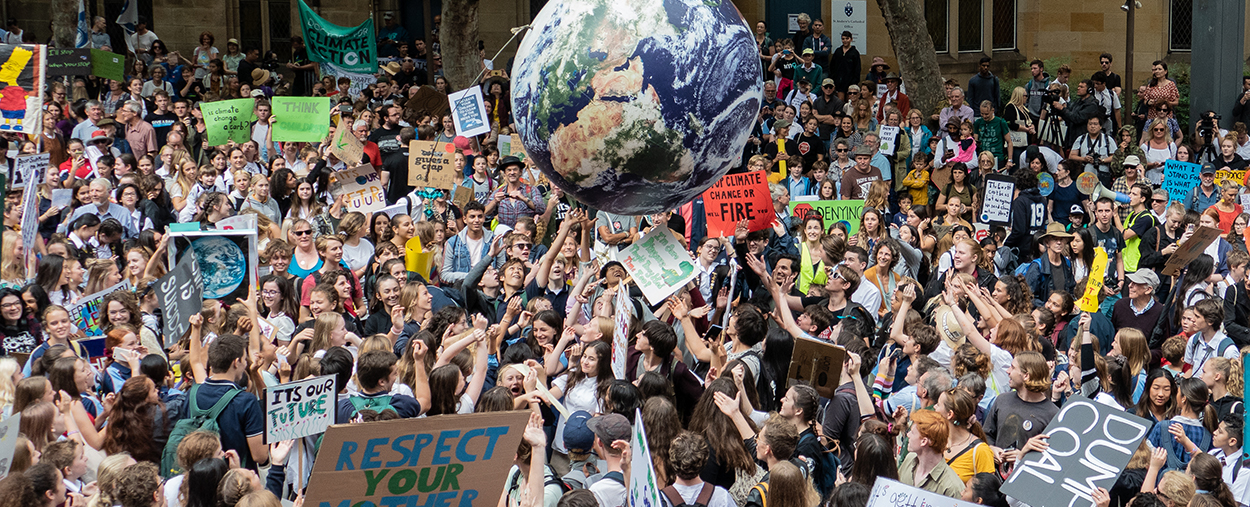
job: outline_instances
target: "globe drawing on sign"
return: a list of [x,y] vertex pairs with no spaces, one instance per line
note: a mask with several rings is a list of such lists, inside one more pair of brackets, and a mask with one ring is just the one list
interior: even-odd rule
[[532,23],[533,30],[522,40],[514,68],[511,95],[517,132],[528,154],[555,185],[594,208],[621,214],[645,214],[672,209],[695,198],[738,163],[760,108],[762,97],[761,64],[752,33],[731,0],[558,0],[547,3]]
[[232,293],[245,281],[247,272],[247,260],[242,250],[235,242],[220,236],[198,238],[191,242],[191,248],[199,264],[203,283],[203,299],[221,299]]

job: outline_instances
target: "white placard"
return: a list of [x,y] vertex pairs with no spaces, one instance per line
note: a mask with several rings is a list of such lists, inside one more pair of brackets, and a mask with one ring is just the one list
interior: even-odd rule
[[657,305],[688,282],[697,276],[694,260],[668,227],[655,227],[640,240],[627,248],[616,253],[616,259],[620,261],[651,305]]
[[0,422],[0,477],[7,476],[12,463],[19,434],[20,416],[20,412]]
[[470,137],[490,132],[490,124],[488,115],[485,108],[483,95],[480,87],[475,86],[467,89],[452,93],[448,96],[451,107],[456,132],[458,136]]
[[635,507],[660,506],[660,487],[654,470],[654,466],[646,437],[645,430],[640,408],[636,408],[636,412],[631,441],[631,462],[636,464],[635,472],[630,474],[629,495],[628,506]]
[[888,157],[894,155],[897,139],[900,133],[900,127],[894,126],[881,126],[879,136],[880,140],[879,147],[879,153]]
[[985,187],[985,193],[980,222],[991,224],[1002,224],[1009,223],[1015,184],[1011,178],[992,175],[986,177],[984,181]]
[[617,291],[615,296],[614,333],[612,344],[612,351],[611,364],[615,378],[622,379],[626,378],[626,361],[628,354],[628,341],[632,306],[628,293],[629,289],[626,284],[622,283],[617,285]]
[[798,21],[799,13],[792,13],[787,15],[787,26],[788,32],[792,34],[797,33],[800,29]]
[[827,23],[830,33],[831,43],[835,48],[841,46],[841,33],[846,30],[852,33],[852,44],[862,56],[867,50],[867,0],[831,0],[831,16]]
[[28,180],[33,178],[36,184],[42,183],[50,163],[50,153],[42,153],[31,155],[25,155],[17,157],[13,165],[13,169],[10,175],[10,191],[24,188]]
[[293,382],[266,388],[264,404],[265,416],[265,441],[269,444],[322,433],[335,421],[337,400],[334,375],[326,375],[305,380]]
[[878,477],[875,482],[870,494],[867,504],[868,507],[903,507],[926,506],[959,507],[982,507],[980,505],[955,499],[908,485],[883,477]]
[[69,206],[72,201],[73,193],[73,189],[65,189],[51,189],[51,207],[59,207],[63,208]]
[[226,218],[218,221],[216,225],[218,230],[256,230],[258,226],[257,214],[246,213]]
[[356,167],[336,172],[332,175],[336,182],[332,187],[332,191],[336,196],[343,192],[347,195],[346,208],[350,211],[360,212],[366,215],[386,207],[385,191],[376,170],[369,164]]

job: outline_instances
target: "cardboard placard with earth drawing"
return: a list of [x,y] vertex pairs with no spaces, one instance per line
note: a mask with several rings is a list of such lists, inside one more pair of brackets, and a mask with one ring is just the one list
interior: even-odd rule
[[796,338],[787,377],[789,386],[802,381],[810,385],[823,397],[831,399],[840,383],[840,373],[847,355],[843,347],[820,341],[804,338]]
[[1198,227],[1190,238],[1179,246],[1168,258],[1160,275],[1165,276],[1176,276],[1181,268],[1189,264],[1211,244],[1221,233],[1221,229],[1208,227]]
[[468,507],[497,506],[501,492],[500,483],[513,465],[513,459],[529,416],[527,411],[481,414],[445,415],[426,418],[352,424],[333,425],[326,430],[307,490],[306,505],[442,505]]
[[412,140],[409,146],[409,173],[408,184],[417,188],[426,187],[441,189],[452,189],[463,176],[458,174],[454,165],[455,146],[451,143]]
[[363,152],[363,145],[352,132],[350,123],[346,124],[340,121],[336,129],[330,146],[332,154],[341,161],[345,162],[349,166],[359,166],[361,161]]

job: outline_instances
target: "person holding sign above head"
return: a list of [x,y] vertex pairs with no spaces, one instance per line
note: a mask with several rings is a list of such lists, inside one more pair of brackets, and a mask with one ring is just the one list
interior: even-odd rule
[[953,498],[961,498],[964,488],[964,484],[959,475],[947,464],[943,454],[947,446],[950,432],[947,420],[936,412],[927,409],[917,411],[910,416],[911,427],[907,434],[908,440],[907,446],[908,454],[899,466],[899,482]]
[[791,160],[800,156],[800,150],[798,144],[789,138],[790,131],[793,126],[790,120],[780,119],[773,123],[772,130],[776,140],[764,147],[763,153],[772,163],[768,178],[768,183],[781,183],[788,175],[788,167]]

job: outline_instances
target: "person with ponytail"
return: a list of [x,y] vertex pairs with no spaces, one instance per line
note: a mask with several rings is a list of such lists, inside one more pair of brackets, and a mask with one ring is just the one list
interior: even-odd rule
[[1178,408],[1177,415],[1158,423],[1152,428],[1147,437],[1152,447],[1166,451],[1165,470],[1182,470],[1195,453],[1205,453],[1211,447],[1213,431],[1218,428],[1218,420],[1214,408],[1208,404],[1210,393],[1203,381],[1195,378],[1182,378],[1177,381],[1176,403]]
[[1223,469],[1220,460],[1209,454],[1200,453],[1195,455],[1188,465],[1187,473],[1193,477],[1196,488],[1196,493],[1209,495],[1219,502],[1220,507],[1239,507],[1228,484],[1223,480]]
[[[790,388],[782,399],[779,414],[784,417],[799,430],[799,438],[794,455],[812,457],[821,455],[825,449],[820,440],[815,428],[820,396],[814,388],[806,384],[796,384]],[[814,460],[814,465],[810,477],[820,477],[823,472],[821,460]],[[821,495],[828,495],[825,491]]]
[[1108,357],[1119,355],[1125,357],[1125,367],[1121,369],[1122,375],[1112,379],[1117,385],[1124,386],[1126,391],[1131,393],[1131,403],[1135,404],[1139,402],[1146,390],[1147,368],[1151,361],[1151,352],[1145,335],[1138,329],[1129,327],[1120,329],[1114,337]]
[[1209,360],[1203,372],[1201,378],[1212,394],[1210,403],[1215,409],[1217,414],[1221,419],[1225,416],[1230,414],[1240,416],[1244,415],[1245,407],[1243,398],[1234,394],[1243,393],[1243,367],[1241,359],[1230,359],[1222,357]]
[[944,458],[949,466],[957,473],[962,481],[966,482],[979,472],[994,472],[995,468],[993,449],[985,442],[986,436],[975,416],[978,401],[971,393],[962,389],[954,389],[940,395],[934,411],[950,420],[950,433],[944,453]]

